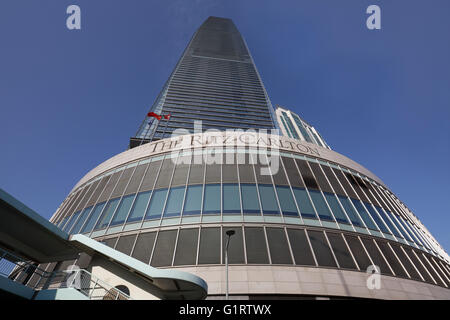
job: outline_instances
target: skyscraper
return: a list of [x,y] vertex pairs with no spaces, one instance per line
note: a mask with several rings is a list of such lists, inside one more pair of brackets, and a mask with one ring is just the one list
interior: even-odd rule
[[[448,255],[422,223],[377,176],[356,162],[328,148],[326,144],[312,143],[314,137],[301,133],[310,129],[302,119],[288,137],[250,130],[224,133],[226,129],[270,129],[275,127],[269,99],[246,46],[230,19],[208,18],[196,33],[150,111],[159,114],[172,114],[169,124],[163,119],[159,124],[147,117],[130,144],[132,148],[107,160],[89,172],[78,182],[50,220],[69,234],[83,234],[155,267],[182,270],[198,275],[207,281],[209,298],[223,298],[226,292],[225,259],[226,244],[230,243],[228,254],[230,266],[229,291],[231,296],[248,299],[261,298],[349,297],[358,298],[421,298],[450,299],[450,271]],[[221,132],[192,132],[195,119],[203,120],[203,130],[214,128]],[[190,130],[184,135],[174,136],[168,135],[177,128]],[[292,113],[285,120],[296,120]]]
[[274,123],[272,118],[273,112],[270,101],[246,44],[233,22],[229,19],[210,17],[205,21],[194,35],[167,82],[150,110],[158,114],[171,114],[170,122],[163,121],[159,123],[153,118],[147,116],[142,123],[135,137],[130,139],[130,147],[158,139],[170,137],[172,132],[178,128],[189,130],[193,133],[195,120],[201,120],[203,131],[210,129],[223,130],[260,128],[273,129]]

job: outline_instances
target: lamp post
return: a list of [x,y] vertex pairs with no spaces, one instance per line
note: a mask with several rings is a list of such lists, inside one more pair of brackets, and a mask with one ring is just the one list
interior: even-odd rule
[[228,300],[229,293],[228,278],[228,250],[231,237],[231,236],[235,234],[235,231],[233,230],[228,230],[227,232],[226,230],[227,239],[225,253],[226,274],[226,300]]

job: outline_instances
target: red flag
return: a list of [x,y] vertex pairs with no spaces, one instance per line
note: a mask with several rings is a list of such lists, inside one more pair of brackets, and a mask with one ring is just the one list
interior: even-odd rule
[[160,121],[162,117],[162,116],[157,114],[153,112],[149,112],[147,115],[147,116],[152,117],[154,117],[158,119],[158,121]]
[[169,120],[171,115],[170,112],[168,115],[164,115],[164,119]]

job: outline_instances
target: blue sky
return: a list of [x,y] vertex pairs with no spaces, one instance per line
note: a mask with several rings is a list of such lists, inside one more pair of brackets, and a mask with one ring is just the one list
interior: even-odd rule
[[[449,170],[450,148],[450,61],[449,18],[450,2],[446,0],[421,1],[403,0],[392,1],[366,0],[224,1],[190,0],[160,1],[3,0],[0,4],[0,135],[1,139],[0,187],[46,217],[50,217],[78,180],[91,169],[108,158],[126,149],[129,137],[133,136],[195,30],[210,15],[232,18],[246,40],[273,104],[279,104],[292,109],[316,127],[333,149],[359,162],[380,177],[400,199],[405,202],[446,249],[450,248]],[[71,4],[80,5],[82,13],[82,30],[72,32],[66,28],[66,8]],[[382,30],[370,32],[365,25],[367,6],[378,4],[382,11]]]

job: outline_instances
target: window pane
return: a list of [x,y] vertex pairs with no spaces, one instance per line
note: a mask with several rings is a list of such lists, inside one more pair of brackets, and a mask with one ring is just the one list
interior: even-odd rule
[[303,183],[297,168],[295,164],[294,159],[285,157],[282,158],[284,163],[288,178],[292,187],[304,187]]
[[378,226],[379,228],[382,232],[390,234],[391,233],[378,215],[374,209],[369,203],[365,202],[364,203],[364,204],[367,210],[372,218]]
[[155,219],[160,218],[163,208],[166,197],[167,191],[167,189],[160,189],[153,192],[147,212],[145,218],[146,220],[151,219]]
[[136,234],[132,234],[132,235],[121,236],[118,241],[115,249],[125,254],[130,255],[136,238]]
[[267,236],[270,252],[272,264],[293,264],[292,260],[284,229],[278,228],[266,228]]
[[228,183],[236,183],[238,182],[237,169],[237,165],[236,154],[232,153],[225,153],[223,154],[222,175],[222,181]]
[[258,197],[257,192],[256,185],[252,184],[241,184],[242,201],[243,209],[244,214],[260,214],[260,209]]
[[378,249],[374,244],[372,239],[365,238],[361,238],[362,241],[374,264],[379,267],[382,274],[384,274],[393,275],[387,264],[384,259],[381,255]]
[[310,194],[311,198],[313,202],[317,212],[321,220],[330,221],[334,221],[334,220],[328,207],[320,191],[312,190],[311,189]]
[[216,214],[220,213],[221,208],[220,207],[221,203],[220,198],[221,198],[220,193],[220,185],[218,184],[214,184],[212,185],[205,185],[204,199],[203,210],[203,214]]
[[147,192],[142,192],[137,195],[135,202],[129,216],[126,222],[130,222],[141,221],[143,216],[144,216],[151,193],[151,191],[145,191]]
[[173,187],[180,186],[184,186],[186,183],[188,173],[190,164],[191,156],[183,156],[178,158],[178,160],[172,179],[171,186]]
[[397,256],[400,260],[403,265],[404,266],[411,277],[413,279],[420,281],[422,280],[416,270],[413,266],[408,258],[399,245],[395,244],[391,242],[390,245]]
[[130,208],[133,202],[135,195],[136,194],[134,194],[123,197],[112,221],[110,225],[116,225],[123,224],[128,214]]
[[306,237],[305,231],[301,229],[287,229],[290,243],[293,253],[296,265],[309,265],[314,266],[316,265],[311,250],[310,246]]
[[169,194],[164,214],[164,217],[179,216],[180,216],[181,212],[184,195],[184,193],[185,187],[177,187],[175,188],[171,188]]
[[117,199],[110,200],[106,205],[102,213],[102,215],[96,225],[95,230],[101,229],[107,227],[116,208],[118,204],[120,199],[116,198]]
[[376,207],[377,210],[381,217],[388,227],[392,232],[395,236],[400,237],[402,237],[393,225],[393,223],[389,220],[387,216],[384,212],[380,207]]
[[199,228],[193,229],[181,229],[179,233],[176,252],[175,254],[174,265],[195,265],[196,263],[197,250],[198,236]]
[[425,280],[427,282],[431,283],[435,284],[434,283],[431,277],[414,253],[412,249],[408,247],[403,247],[403,248],[408,256],[412,261],[415,266],[419,271],[422,276]]
[[155,239],[156,236],[156,232],[146,232],[148,233],[143,233],[139,234],[133,251],[132,257],[137,259],[147,264],[149,263],[150,257],[152,252]]
[[155,182],[156,177],[162,162],[161,160],[149,163],[149,165],[146,173],[143,179],[140,189],[140,191],[145,191],[152,190]]
[[172,266],[172,261],[174,250],[176,240],[177,230],[168,230],[166,231],[160,231],[158,234],[156,243],[151,263],[151,266],[157,267],[166,266]]
[[106,202],[104,202],[96,205],[93,210],[85,225],[84,225],[82,231],[81,229],[81,233],[86,233],[92,231],[93,228],[98,218],[104,207],[105,203]]
[[338,262],[341,268],[353,269],[357,269],[352,257],[343,239],[341,234],[329,232],[326,232],[331,246]]
[[71,216],[69,221],[64,228],[63,231],[68,232],[69,232],[75,222],[80,214],[80,211],[79,211],[75,213]]
[[366,271],[369,266],[373,264],[372,263],[366,253],[358,237],[349,235],[345,235],[345,238],[354,256],[361,271]]
[[206,172],[205,183],[220,183],[221,179],[221,165],[219,164],[210,164],[206,165]]
[[351,204],[349,199],[347,197],[339,196],[338,197],[348,216],[354,226],[363,227],[363,224],[359,217],[357,213]]
[[335,193],[338,195],[343,196],[345,196],[344,190],[343,190],[335,176],[332,171],[331,168],[325,165],[321,165],[322,169],[324,170],[325,174],[333,188]]
[[220,246],[221,248],[220,239],[220,228],[202,228],[200,238],[199,251],[198,264],[220,264]]
[[296,159],[297,164],[304,182],[307,188],[309,189],[313,189],[318,190],[319,188],[314,176],[313,175],[306,161],[302,160]]
[[315,213],[309,198],[305,189],[297,188],[293,188],[294,195],[298,204],[301,216],[304,218],[317,219],[317,217]]
[[333,192],[329,184],[320,168],[319,164],[311,162],[309,162],[309,164],[311,168],[322,191],[327,192]]
[[312,231],[308,230],[308,235],[319,266],[333,267],[337,267],[336,263],[323,233],[319,231]]
[[282,211],[284,215],[294,216],[298,216],[298,214],[296,206],[292,195],[290,187],[286,187],[276,186],[276,188]]
[[269,262],[267,251],[266,242],[263,228],[249,227],[245,227],[245,237],[247,257],[247,264],[268,264]]
[[80,217],[72,229],[70,233],[72,234],[76,234],[79,233],[80,228],[84,225],[83,224],[86,220],[92,208],[93,207],[89,207],[85,209],[84,209],[80,216]]
[[244,250],[243,240],[242,229],[241,227],[224,227],[222,232],[223,250],[223,260],[225,264],[225,248],[228,236],[225,234],[229,230],[234,230],[235,234],[231,236],[228,251],[228,264],[241,264],[245,263]]
[[199,215],[201,211],[201,207],[202,195],[203,186],[201,185],[195,185],[193,186],[189,186],[187,187],[187,191],[185,203],[183,211],[183,215]]
[[339,204],[337,199],[336,199],[335,195],[328,193],[324,193],[326,199],[333,212],[334,215],[337,221],[341,223],[345,223],[349,224],[349,222],[344,212]]
[[408,235],[403,229],[397,219],[402,219],[399,217],[395,217],[390,211],[386,211],[388,215],[397,228],[397,230],[402,234],[398,237],[403,238],[407,240],[411,240],[410,239]]
[[262,205],[263,213],[268,214],[279,214],[278,204],[277,203],[274,190],[272,185],[264,185],[260,184],[259,186],[258,184],[260,195],[260,197]]
[[237,184],[223,184],[223,213],[234,213],[241,214],[240,203],[239,188]]
[[376,240],[376,242],[381,251],[391,267],[396,275],[397,276],[403,277],[407,277],[407,275],[405,271],[401,265],[400,265],[399,261],[387,244],[387,242],[378,240]]
[[148,164],[143,164],[137,166],[129,183],[126,189],[124,194],[126,195],[134,193],[136,193],[138,189]]
[[167,188],[169,185],[172,175],[174,167],[174,163],[175,159],[170,158],[166,158],[163,162],[156,182],[155,187],[156,188]]
[[126,186],[128,183],[135,168],[134,167],[132,168],[128,168],[124,170],[122,170],[122,174],[113,191],[110,198],[121,197],[124,191]]
[[368,228],[373,230],[377,230],[377,228],[367,213],[362,204],[359,200],[351,199],[360,216]]

